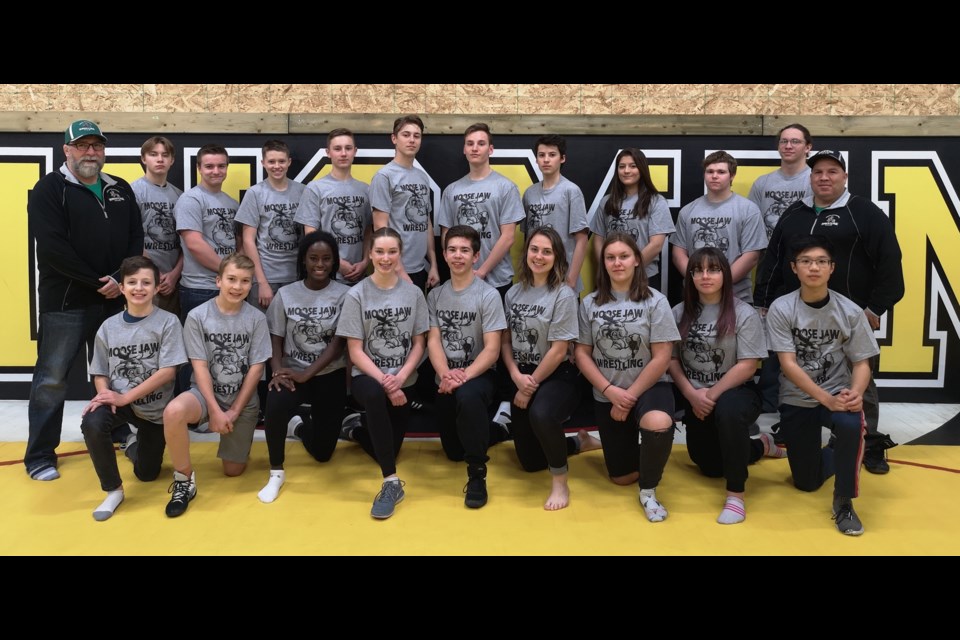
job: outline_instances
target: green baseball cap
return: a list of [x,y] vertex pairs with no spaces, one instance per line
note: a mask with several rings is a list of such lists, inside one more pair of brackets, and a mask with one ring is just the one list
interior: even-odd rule
[[65,131],[65,144],[72,144],[77,140],[86,136],[94,136],[100,138],[104,143],[108,140],[102,133],[98,125],[88,120],[79,120],[72,123]]

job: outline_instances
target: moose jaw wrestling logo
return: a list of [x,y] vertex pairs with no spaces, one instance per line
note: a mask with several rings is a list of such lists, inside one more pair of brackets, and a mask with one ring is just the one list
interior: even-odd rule
[[337,307],[332,307],[319,310],[317,314],[301,318],[295,323],[292,335],[294,344],[299,351],[310,354],[319,354],[331,343],[335,335],[336,327],[334,323],[325,328],[322,321],[334,318],[337,314]]
[[411,310],[407,308],[396,309],[396,313],[391,313],[392,309],[385,309],[373,310],[369,312],[370,317],[376,320],[377,324],[372,331],[368,346],[371,353],[379,358],[388,359],[404,358],[408,352],[411,344],[411,333],[401,331],[399,324],[407,319],[410,315]]
[[606,358],[613,360],[635,359],[643,344],[642,337],[637,333],[628,333],[623,320],[616,316],[616,311],[598,311],[596,316],[602,323],[597,332],[595,342],[597,347]]

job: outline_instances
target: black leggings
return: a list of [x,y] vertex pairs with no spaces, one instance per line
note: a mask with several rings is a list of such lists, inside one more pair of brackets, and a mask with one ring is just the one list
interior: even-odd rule
[[[551,473],[557,475],[567,473],[567,456],[576,451],[575,439],[566,439],[562,426],[563,421],[567,419],[577,407],[579,401],[578,370],[568,362],[562,362],[546,380],[542,381],[530,400],[527,409],[521,409],[511,402],[511,426],[517,456],[523,469],[529,472],[539,471],[549,468]],[[536,365],[520,365],[519,370],[525,374],[530,374],[536,369]],[[512,399],[517,387],[513,386]],[[571,443],[575,450],[571,452]]]
[[[409,401],[400,407],[395,406],[391,403],[381,385],[366,374],[352,377],[352,396],[363,406],[366,413],[366,426],[354,428],[353,437],[360,445],[380,466],[384,478],[396,473],[396,458],[402,445],[409,421],[410,407]],[[408,389],[403,389],[404,393],[408,395]]]
[[610,415],[611,403],[594,401],[595,414],[608,473],[613,478],[624,476],[639,471],[639,489],[652,489],[658,485],[671,452],[674,433],[673,426],[664,431],[652,431],[641,429],[638,437],[639,420],[649,411],[658,410],[673,416],[675,405],[671,382],[658,382],[641,395],[633,409],[624,422],[615,421]]
[[346,381],[343,368],[324,375],[316,376],[304,383],[297,383],[294,392],[284,388],[277,390],[271,389],[268,394],[265,417],[265,433],[271,467],[282,468],[285,460],[285,443],[287,432],[287,424],[302,404],[311,404],[311,419],[305,419],[300,430],[300,436],[306,450],[319,462],[327,462],[331,457],[337,444],[343,411],[346,400]]
[[751,440],[748,431],[761,411],[761,397],[752,382],[724,392],[717,400],[714,410],[703,421],[696,417],[685,397],[680,396],[681,406],[685,409],[684,422],[687,428],[687,446],[690,457],[705,476],[714,478],[725,477],[727,492],[743,493],[748,475],[747,466],[760,458],[764,452],[761,440]]
[[489,459],[487,452],[490,441],[490,422],[488,416],[488,409],[494,397],[496,384],[495,372],[491,369],[479,376],[464,383],[451,394],[437,393],[435,403],[438,429],[443,450],[450,460],[471,463],[486,463]]

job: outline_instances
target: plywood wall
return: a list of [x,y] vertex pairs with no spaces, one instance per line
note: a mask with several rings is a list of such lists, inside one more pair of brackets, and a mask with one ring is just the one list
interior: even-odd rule
[[199,113],[352,113],[489,114],[623,115],[636,114],[712,115],[927,116],[960,116],[960,84],[499,84],[20,84],[0,84],[0,111],[145,113],[150,112]]

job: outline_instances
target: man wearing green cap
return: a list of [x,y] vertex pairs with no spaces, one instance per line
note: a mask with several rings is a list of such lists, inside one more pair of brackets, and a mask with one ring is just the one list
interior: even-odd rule
[[63,149],[65,161],[61,168],[41,178],[30,193],[28,200],[28,218],[31,235],[35,238],[39,301],[38,355],[29,398],[29,437],[24,461],[28,474],[34,480],[56,480],[59,476],[55,451],[60,441],[67,377],[79,351],[86,344],[89,359],[97,329],[106,318],[122,309],[119,285],[119,267],[124,258],[143,254],[143,232],[140,211],[131,187],[123,179],[100,172],[104,165],[106,138],[96,123],[80,119],[66,128]]

